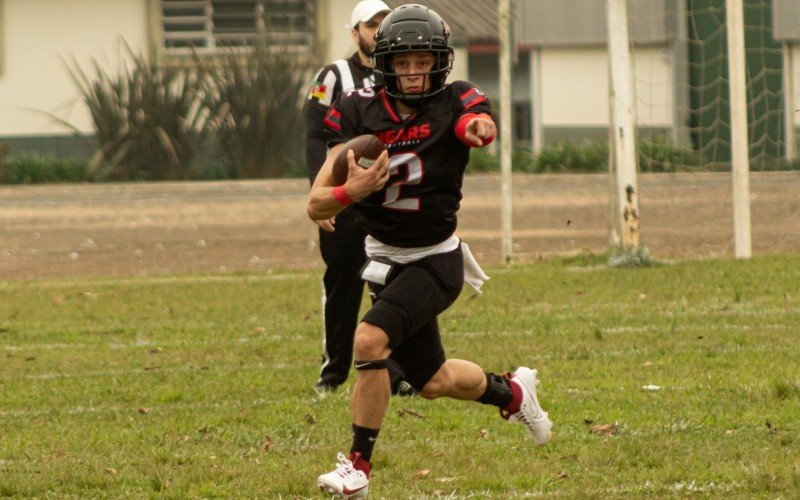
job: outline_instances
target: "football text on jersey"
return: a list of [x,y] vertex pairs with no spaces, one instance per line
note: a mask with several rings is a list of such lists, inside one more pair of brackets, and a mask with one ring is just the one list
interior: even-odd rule
[[385,130],[374,133],[387,147],[391,145],[404,145],[411,144],[413,140],[417,143],[430,137],[431,133],[430,127],[430,123],[425,123],[418,125],[414,125],[398,130]]

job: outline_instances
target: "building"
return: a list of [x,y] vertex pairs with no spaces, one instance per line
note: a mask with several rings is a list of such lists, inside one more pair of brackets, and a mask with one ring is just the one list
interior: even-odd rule
[[[303,50],[324,45],[328,60],[349,55],[353,49],[347,27],[354,0],[0,0],[0,142],[8,142],[15,153],[33,149],[60,155],[86,155],[94,147],[90,139],[93,124],[65,67],[69,60],[89,70],[94,60],[111,71],[125,63],[125,43],[135,52],[153,53],[165,60],[186,59],[194,46],[200,53],[212,53],[222,46],[246,46],[262,26],[275,35],[276,42]],[[513,90],[514,124],[517,146],[539,145],[561,138],[606,137],[609,119],[605,2],[601,0],[512,0],[514,36]],[[639,130],[663,134],[679,141],[692,141],[696,147],[707,147],[726,133],[723,126],[710,133],[708,120],[723,120],[727,110],[725,100],[724,34],[717,27],[701,32],[719,19],[725,0],[628,0]],[[765,133],[769,143],[787,143],[786,129],[795,132],[800,116],[784,104],[794,101],[796,110],[800,88],[800,3],[796,0],[754,0],[746,3],[748,26],[759,30],[758,44],[766,58],[749,58],[750,75],[766,74],[763,81],[765,99],[755,99],[764,106],[765,122],[753,125],[755,133]],[[497,0],[417,0],[437,10],[451,24],[457,59],[451,79],[470,79],[498,101]],[[714,68],[697,72],[697,62],[709,47],[715,47]],[[403,3],[399,0],[386,0],[392,7]],[[706,114],[697,112],[717,105]]]

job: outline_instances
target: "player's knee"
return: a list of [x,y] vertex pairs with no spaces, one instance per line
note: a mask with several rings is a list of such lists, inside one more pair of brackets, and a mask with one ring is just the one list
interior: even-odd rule
[[354,359],[367,360],[383,359],[388,357],[390,353],[388,345],[388,337],[382,329],[374,325],[366,323],[361,323],[356,330],[354,341]]
[[442,396],[442,393],[439,391],[440,387],[434,383],[430,382],[424,386],[422,390],[418,393],[423,398],[431,400],[436,399]]
[[466,373],[458,367],[457,361],[448,360],[437,372],[427,384],[423,388],[420,392],[421,397],[428,399],[435,399],[439,397],[470,394],[480,390],[480,386],[484,383],[485,377],[482,371]]
[[449,388],[455,383],[454,379],[454,375],[447,365],[445,363],[420,391],[420,396],[427,399],[435,399],[443,396],[447,393]]
[[433,379],[427,383],[420,392],[420,396],[426,399],[432,400],[444,396],[447,385],[443,380]]

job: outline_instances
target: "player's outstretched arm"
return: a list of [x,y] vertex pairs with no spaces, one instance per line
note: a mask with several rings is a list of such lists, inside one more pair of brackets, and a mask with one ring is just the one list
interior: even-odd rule
[[497,130],[494,121],[486,115],[479,115],[468,122],[466,129],[466,139],[479,147],[489,144],[495,138]]
[[482,147],[491,143],[496,137],[497,130],[494,120],[487,114],[483,113],[477,114],[469,113],[462,116],[456,126],[455,133],[462,142],[471,147]]
[[385,150],[370,168],[364,169],[356,163],[352,150],[348,151],[348,160],[349,168],[347,180],[344,185],[335,188],[332,173],[333,160],[344,145],[340,144],[331,149],[309,193],[307,208],[307,213],[312,220],[331,219],[351,203],[360,201],[370,194],[383,188],[389,177],[389,167],[388,154]]

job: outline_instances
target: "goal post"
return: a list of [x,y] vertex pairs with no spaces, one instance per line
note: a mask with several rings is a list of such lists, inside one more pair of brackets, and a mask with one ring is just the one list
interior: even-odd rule
[[734,226],[735,256],[739,258],[749,258],[752,254],[750,204],[749,166],[749,145],[747,125],[747,100],[744,28],[744,11],[743,0],[726,0],[726,18],[728,57],[731,127],[731,134]]
[[615,216],[612,225],[614,232],[618,235],[622,248],[635,250],[639,247],[638,228],[638,215],[638,194],[636,152],[635,102],[628,30],[627,0],[607,0],[608,37],[611,113],[612,144],[608,147],[613,157],[615,194],[613,203]]
[[511,41],[510,30],[511,0],[498,0],[498,32],[500,40],[500,58],[499,69],[500,91],[500,130],[502,190],[502,208],[501,213],[502,223],[502,255],[504,263],[509,263],[513,257],[512,218],[512,146],[511,107],[512,103],[511,94]]
[[[750,171],[781,170],[788,163],[796,161],[795,126],[797,104],[794,80],[798,58],[792,52],[794,40],[800,39],[800,29],[784,18],[797,16],[795,2],[773,0],[664,0],[663,4],[644,0],[606,0],[608,27],[607,47],[609,63],[609,151],[614,167],[611,205],[615,206],[612,227],[621,237],[625,232],[619,217],[627,203],[626,182],[637,195],[636,172],[725,171],[731,174],[729,205],[732,209],[732,251],[738,259],[752,256],[750,201]],[[647,241],[647,192],[643,195],[642,238]],[[633,116],[633,134],[625,133],[628,116]],[[631,110],[624,108],[628,89],[632,89]],[[626,85],[626,69],[632,82]],[[627,150],[632,141],[634,152]]]

